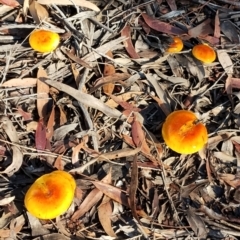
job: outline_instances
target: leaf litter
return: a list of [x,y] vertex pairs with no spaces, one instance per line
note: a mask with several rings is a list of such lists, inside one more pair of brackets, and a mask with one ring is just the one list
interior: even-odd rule
[[[1,76],[0,95],[0,239],[176,239],[239,239],[240,220],[239,207],[240,198],[239,189],[240,144],[239,131],[240,124],[239,23],[239,3],[235,1],[219,0],[212,1],[188,0],[142,1],[48,0],[29,1],[1,0],[0,15],[2,22],[0,29],[0,72]],[[74,200],[67,212],[55,220],[49,221],[34,218],[25,208],[23,202],[26,191],[38,177],[57,169],[69,171],[78,183]],[[180,155],[170,150],[165,144],[161,135],[161,127],[167,115],[178,109],[187,109],[195,112],[208,129],[209,137],[207,145],[198,153],[190,155]],[[60,33],[61,43],[54,52],[44,54],[33,51],[28,44],[28,36],[35,29],[41,28]],[[210,44],[217,53],[217,58],[212,64],[204,64],[192,57],[191,50],[198,43]],[[175,35],[183,39],[184,47],[181,53],[169,54],[165,52]]]

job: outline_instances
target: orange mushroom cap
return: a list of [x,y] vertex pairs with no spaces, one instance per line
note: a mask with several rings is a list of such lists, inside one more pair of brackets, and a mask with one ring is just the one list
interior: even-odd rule
[[62,214],[67,211],[73,200],[76,186],[76,183],[73,177],[68,172],[58,170],[51,173],[43,175],[36,180],[31,186],[27,192],[25,196],[24,203],[28,211],[34,216],[41,219],[52,219]]
[[37,51],[43,53],[50,52],[56,49],[59,44],[60,40],[60,36],[57,33],[45,30],[36,30],[32,32],[29,38],[29,43],[32,48]]
[[206,127],[200,122],[198,120],[196,116],[193,112],[185,110],[178,110],[180,111],[175,111],[170,114],[166,119],[163,125],[162,130],[162,135],[165,142],[167,146],[176,152],[182,154],[191,154],[196,152],[200,150],[207,143],[208,137]]
[[216,54],[213,48],[206,44],[201,44],[194,46],[192,50],[192,53],[195,58],[203,62],[204,63],[212,63],[216,58]]
[[182,41],[179,37],[175,37],[174,36],[173,41],[169,46],[169,47],[166,51],[170,53],[175,53],[179,52],[183,49],[183,45],[184,46]]

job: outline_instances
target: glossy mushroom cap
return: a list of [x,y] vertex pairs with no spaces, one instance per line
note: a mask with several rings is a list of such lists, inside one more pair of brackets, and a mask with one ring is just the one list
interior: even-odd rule
[[169,46],[169,47],[166,51],[170,53],[175,53],[179,52],[183,49],[183,45],[184,46],[182,41],[179,37],[175,37],[174,36],[173,41]]
[[194,46],[192,50],[192,53],[195,58],[203,62],[204,63],[212,63],[216,58],[216,54],[213,48],[206,44],[201,44]]
[[62,171],[58,170],[48,174],[46,174],[38,178],[32,185],[27,192],[25,196],[24,202],[25,206],[30,213],[34,216],[41,219],[53,219],[67,211],[73,200],[76,186],[76,183],[73,177],[69,173]]
[[165,142],[168,147],[178,153],[183,154],[191,154],[196,152],[203,148],[203,146],[207,143],[208,137],[206,127],[200,122],[198,120],[194,113],[190,111],[184,110],[178,110],[180,111],[175,111],[170,114],[166,119],[163,125],[162,130],[162,135]]
[[44,30],[36,30],[32,32],[29,38],[29,43],[31,47],[35,50],[39,52],[45,53],[50,52],[56,49],[59,44],[60,40],[60,38],[59,34],[50,31]]

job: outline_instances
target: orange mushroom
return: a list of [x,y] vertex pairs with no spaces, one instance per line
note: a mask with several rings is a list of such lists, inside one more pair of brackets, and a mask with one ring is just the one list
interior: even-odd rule
[[179,37],[175,37],[174,36],[173,41],[169,46],[169,47],[166,51],[169,53],[175,53],[179,52],[183,49],[183,45],[184,46],[182,41]]
[[36,180],[31,186],[27,192],[25,196],[24,202],[25,206],[30,213],[34,216],[41,219],[52,219],[62,214],[67,211],[73,200],[76,186],[76,183],[73,177],[68,172],[58,170],[51,173],[43,175]]
[[206,127],[200,122],[198,120],[196,116],[193,112],[185,110],[178,110],[180,111],[175,111],[170,114],[166,119],[163,125],[162,130],[162,135],[165,142],[167,146],[176,152],[182,154],[191,154],[196,152],[200,150],[207,142],[208,137]]
[[30,34],[29,41],[30,46],[35,50],[43,53],[50,52],[56,49],[59,44],[60,40],[60,36],[57,33],[46,30],[35,30]]
[[216,54],[213,48],[206,44],[199,44],[195,46],[194,46],[192,50],[192,53],[195,58],[203,62],[204,63],[212,63],[216,58]]

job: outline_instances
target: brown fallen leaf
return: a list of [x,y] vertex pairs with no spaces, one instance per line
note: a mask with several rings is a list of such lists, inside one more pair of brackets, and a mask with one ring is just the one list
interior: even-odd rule
[[[106,59],[105,62],[103,73],[104,77],[109,76],[110,76],[116,73],[116,71],[114,65],[110,64],[108,59]],[[108,83],[103,85],[103,90],[105,94],[112,94],[115,86],[115,84],[111,82]],[[109,51],[105,54],[111,58],[113,58],[113,55],[111,51]]]
[[96,80],[96,83],[94,87],[90,89],[89,94],[93,93],[95,91],[99,88],[109,83],[113,83],[118,82],[123,83],[121,82],[129,78],[130,76],[130,74],[126,73],[114,73],[108,76],[103,77]]
[[227,183],[229,185],[233,187],[234,188],[238,188],[236,187],[240,186],[240,178],[235,175],[231,174],[227,174],[227,173],[225,174],[223,173],[218,175],[220,179]]
[[27,87],[36,86],[37,82],[37,78],[22,78],[24,79],[18,78],[15,78],[11,79],[5,82],[0,86],[5,87],[21,87],[23,88]]
[[98,208],[98,214],[99,220],[104,230],[108,235],[112,237],[116,237],[116,235],[113,230],[111,223],[112,210],[111,199],[107,196],[105,195],[103,198],[102,202]]
[[45,126],[42,118],[41,118],[38,123],[38,124],[35,135],[35,141],[36,149],[39,150],[45,150],[46,146],[46,126]]
[[83,142],[82,140],[78,145],[72,148],[72,164],[74,165],[78,163],[79,161],[79,153],[81,149],[82,149],[85,144],[84,140]]
[[123,36],[127,38],[128,39],[124,40],[124,45],[127,51],[131,58],[136,59],[140,58],[135,49],[132,42],[131,37],[131,29],[129,25],[127,25],[122,29],[121,34],[121,36]]
[[53,105],[51,113],[49,117],[46,129],[46,139],[50,141],[51,141],[51,140],[53,136],[54,131],[55,119],[55,106]]
[[43,6],[37,2],[38,1],[33,0],[29,6],[29,10],[31,15],[32,15],[33,19],[36,23],[36,24],[40,24],[43,20],[48,20],[46,19],[50,16],[49,15],[47,8],[44,6]]
[[128,110],[132,112],[137,112],[141,111],[141,109],[137,107],[136,107],[132,104],[128,102],[127,102],[118,96],[112,95],[109,96],[119,105],[125,109],[123,110]]
[[140,223],[139,216],[138,218],[136,207],[136,196],[138,185],[138,170],[137,159],[137,155],[135,155],[133,161],[131,175],[131,179],[129,191],[129,205],[131,209],[133,217]]
[[215,17],[214,32],[214,37],[219,38],[220,38],[221,34],[220,23],[219,14],[219,10],[217,10]]
[[65,164],[63,160],[62,159],[63,155],[58,155],[58,156],[55,161],[53,167],[59,170],[64,170],[64,166]]
[[167,2],[171,10],[173,11],[177,10],[177,8],[176,1],[174,0],[167,0]]
[[22,116],[24,121],[27,121],[32,120],[32,114],[28,112],[22,111],[24,110],[20,107],[17,108],[18,113]]
[[127,194],[120,189],[109,184],[103,183],[104,182],[100,182],[94,181],[96,182],[92,182],[95,186],[98,189],[103,193],[109,197],[113,200],[125,206],[129,207],[128,199]]
[[65,54],[72,60],[82,66],[86,68],[88,68],[92,69],[92,67],[86,62],[80,58],[76,56],[70,51],[63,47],[61,47],[61,51]]
[[[148,158],[154,165],[159,167],[161,164],[157,159],[150,154],[147,153],[143,151],[143,148],[138,148],[146,158]],[[124,142],[133,147],[135,147],[135,145],[131,137],[127,135],[123,134],[122,137],[124,141]],[[166,169],[169,168],[167,165],[164,165],[164,166]]]
[[133,120],[131,133],[132,135],[132,139],[136,147],[138,147],[146,154],[150,155],[150,149],[147,144],[145,137],[145,134],[142,128],[142,125],[138,119],[138,116],[140,116],[136,113],[134,113],[134,120]]
[[192,28],[189,31],[188,29],[188,33],[190,36],[195,38],[201,36],[203,37],[209,35],[209,34],[213,34],[213,30],[210,24],[211,23],[211,19],[206,19],[206,20],[202,22],[198,25],[197,26]]
[[60,126],[64,125],[67,121],[67,117],[65,111],[63,110],[63,106],[62,105],[58,105],[60,113],[60,124],[59,122]]
[[125,102],[136,96],[142,95],[144,93],[142,92],[127,92],[125,93],[117,95],[119,96],[114,96],[116,100],[117,97],[117,101],[113,100],[114,99],[109,99],[105,104],[109,106],[110,107],[115,108],[120,104],[117,102]]
[[146,13],[142,13],[142,17],[143,17],[148,26],[157,31],[169,34],[178,35],[185,34],[187,33],[183,30],[177,27],[171,25],[167,23],[160,21],[149,16]]
[[103,192],[99,191],[99,189],[95,188],[90,192],[81,204],[78,209],[73,215],[71,218],[72,221],[74,221],[78,219],[84,215],[87,212],[95,205],[99,202],[103,195]]
[[5,5],[12,7],[16,7],[19,6],[19,2],[15,0],[0,0],[0,4],[1,2],[4,6]]
[[[82,216],[88,211],[95,205],[99,202],[103,195],[103,192],[96,188],[92,190],[83,201],[76,212],[72,215],[71,220],[74,221],[78,219]],[[111,171],[101,180],[103,184],[105,181],[105,184],[111,182]]]

